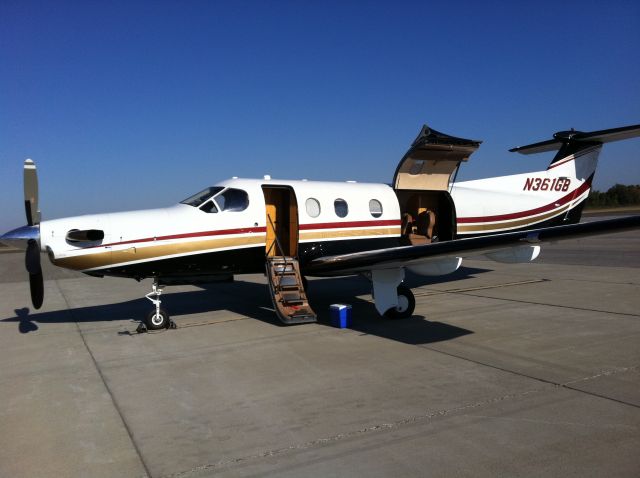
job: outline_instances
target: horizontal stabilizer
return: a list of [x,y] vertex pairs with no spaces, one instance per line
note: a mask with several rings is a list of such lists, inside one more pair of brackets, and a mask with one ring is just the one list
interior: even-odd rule
[[554,139],[514,148],[509,150],[511,152],[517,152],[523,154],[535,154],[545,152],[558,150],[563,144],[571,142],[600,144],[632,138],[640,136],[640,125],[629,126],[590,132],[582,132],[573,130],[557,132],[553,135]]

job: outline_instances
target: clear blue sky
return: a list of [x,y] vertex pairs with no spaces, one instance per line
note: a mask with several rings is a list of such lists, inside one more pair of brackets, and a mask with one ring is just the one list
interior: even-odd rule
[[[510,147],[547,139],[555,131],[571,128],[592,130],[640,123],[640,5],[639,1],[469,2],[354,2],[74,1],[1,0],[0,13],[0,232],[25,223],[22,201],[22,161],[33,157],[39,168],[41,208],[45,219],[68,215],[169,205],[208,185],[231,176],[299,178],[390,182],[396,165],[423,123],[451,134],[485,141],[459,175],[464,180],[544,168],[550,157],[526,157],[506,152]],[[616,183],[640,183],[640,139],[605,146],[595,186],[603,190]]]

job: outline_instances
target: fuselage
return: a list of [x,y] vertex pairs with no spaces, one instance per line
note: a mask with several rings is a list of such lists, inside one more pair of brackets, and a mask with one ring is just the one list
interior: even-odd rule
[[[418,216],[421,208],[412,205],[421,201],[436,212],[433,240],[444,240],[576,221],[583,203],[588,194],[599,148],[593,151],[593,168],[586,168],[582,178],[576,174],[575,161],[568,161],[546,171],[455,183],[435,199],[423,191],[397,191],[385,184],[235,178],[217,183],[195,199],[166,208],[65,218],[41,222],[41,247],[56,265],[96,275],[112,275],[138,278],[157,277],[188,282],[214,275],[263,272],[265,256],[281,247],[284,255],[298,256],[301,266],[314,258],[328,255],[409,245],[405,229],[406,217]],[[100,231],[104,234],[100,240],[70,240],[69,230]]]
[[[216,201],[216,211],[205,212],[209,197],[196,206],[181,203],[167,208],[108,214],[89,215],[41,222],[41,247],[48,252],[53,264],[93,274],[130,276],[138,278],[169,275],[178,276],[254,272],[263,270],[268,228],[264,187],[291,191],[295,200],[288,206],[295,211],[296,239],[301,261],[333,251],[359,250],[397,244],[400,236],[400,211],[393,189],[386,185],[377,184],[279,180],[230,179],[213,186],[220,189],[214,196],[233,190],[246,192],[246,205],[227,210]],[[101,241],[71,242],[67,240],[68,230],[104,230],[104,237]]]
[[597,146],[568,157],[563,161],[550,166],[547,170],[535,172],[476,180],[455,183],[450,191],[456,206],[456,237],[469,237],[482,234],[496,233],[529,228],[573,223],[579,220],[582,208],[589,194],[601,146]]

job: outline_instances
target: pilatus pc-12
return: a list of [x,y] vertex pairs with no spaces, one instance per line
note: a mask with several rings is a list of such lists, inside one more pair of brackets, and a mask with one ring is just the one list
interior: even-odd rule
[[640,228],[640,216],[579,224],[581,213],[590,190],[603,143],[640,136],[640,125],[584,133],[572,130],[555,133],[553,139],[510,150],[524,155],[558,150],[547,170],[464,182],[454,181],[459,168],[482,142],[446,135],[425,126],[397,166],[391,185],[367,183],[264,179],[232,179],[219,182],[169,208],[79,216],[41,222],[36,167],[30,159],[24,163],[25,206],[28,225],[0,236],[2,242],[26,249],[26,266],[30,279],[33,307],[40,308],[44,293],[40,251],[46,252],[52,264],[98,277],[115,276],[137,279],[153,278],[152,290],[147,296],[154,306],[144,321],[150,330],[169,326],[169,315],[161,305],[160,298],[164,285],[202,283],[236,274],[265,272],[276,314],[286,324],[313,322],[317,317],[307,301],[305,276],[363,275],[370,279],[376,311],[389,317],[411,317],[416,303],[412,293],[403,283],[406,270],[429,276],[447,275],[458,269],[464,257],[482,254],[498,262],[516,263],[532,261],[538,256],[541,242]]

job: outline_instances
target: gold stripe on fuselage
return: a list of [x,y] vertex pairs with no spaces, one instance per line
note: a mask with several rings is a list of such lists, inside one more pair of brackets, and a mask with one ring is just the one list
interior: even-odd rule
[[552,212],[540,216],[530,217],[525,219],[474,225],[457,225],[457,233],[468,233],[492,231],[503,229],[520,227],[544,221],[545,220],[558,215],[566,211],[570,205],[566,205]]
[[140,261],[147,261],[151,259],[157,259],[167,256],[184,255],[206,250],[238,247],[265,244],[265,239],[263,235],[251,237],[237,237],[173,243],[142,247],[131,247],[123,250],[103,251],[94,253],[56,259],[52,260],[54,264],[63,267],[76,270],[84,270],[102,268],[123,263],[134,263]]
[[321,230],[301,231],[299,237],[299,241],[322,240],[344,238],[349,238],[367,236],[385,236],[392,235],[399,236],[401,230],[399,226],[397,227],[390,227],[371,229],[357,229],[335,230]]
[[[243,247],[265,245],[265,234],[256,236],[221,238],[196,241],[178,242],[139,247],[134,244],[126,249],[110,250],[102,249],[98,252],[58,258],[51,260],[55,265],[74,270],[85,270],[105,268],[119,264],[140,262],[163,258],[169,256],[176,256],[192,254],[200,252]],[[360,230],[355,229],[345,230],[300,232],[300,240],[322,240],[355,237],[362,237],[390,235],[400,235],[400,227],[381,228]]]

